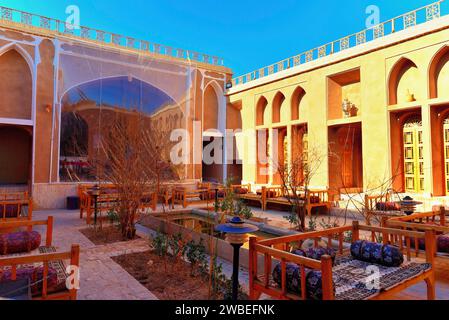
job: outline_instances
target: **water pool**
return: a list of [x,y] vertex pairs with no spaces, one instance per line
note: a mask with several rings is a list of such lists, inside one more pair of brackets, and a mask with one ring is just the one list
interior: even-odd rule
[[[167,219],[171,222],[198,233],[208,234],[220,239],[224,240],[226,236],[222,233],[215,231],[215,220],[210,217],[206,217],[194,214],[181,214],[179,215],[174,215],[166,217],[159,217],[159,219],[165,220]],[[264,239],[269,239],[281,236],[280,235],[269,233],[262,231],[257,231],[248,235],[257,237],[259,240]],[[242,247],[248,248],[249,244],[247,243]]]

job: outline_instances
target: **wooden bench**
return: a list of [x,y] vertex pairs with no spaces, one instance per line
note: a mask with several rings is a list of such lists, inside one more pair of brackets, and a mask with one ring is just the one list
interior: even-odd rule
[[[97,198],[97,213],[99,214],[103,212],[108,212],[116,208],[116,205],[119,198],[118,195],[112,194],[100,194]],[[95,197],[90,194],[87,191],[84,195],[85,202],[84,209],[86,212],[86,223],[91,225],[92,221],[92,217],[95,213]]]
[[52,244],[53,234],[53,222],[54,220],[52,216],[48,216],[47,220],[37,220],[33,221],[29,220],[21,221],[14,221],[0,222],[0,234],[7,232],[13,231],[13,232],[19,229],[23,228],[27,228],[28,231],[32,231],[34,226],[46,226],[46,241],[45,246],[49,248]]
[[[61,260],[70,260],[71,267],[79,267],[79,252],[80,250],[78,245],[73,245],[71,251],[59,253],[52,247],[53,233],[53,217],[49,216],[47,220],[33,221],[16,221],[0,222],[0,233],[4,230],[15,230],[27,227],[30,232],[36,226],[46,226],[45,247],[41,247],[45,253],[33,254],[35,253],[29,253],[0,256],[0,274],[4,268],[10,268],[12,271],[12,281],[16,280],[17,267],[23,265],[27,266],[39,264],[43,264],[43,280],[40,296],[34,296],[33,299],[40,300],[57,300],[66,299],[75,300],[77,295],[77,289],[75,288],[49,293],[47,285],[47,279],[49,268],[53,262],[57,262]],[[71,270],[72,274],[77,271]],[[61,270],[61,272],[66,272],[66,270]]]
[[[172,208],[174,208],[175,204],[180,204],[183,208],[187,208],[189,204],[196,200],[195,202],[200,203],[204,202],[208,203],[210,199],[210,184],[197,183],[196,189],[189,190],[185,187],[177,186],[172,189]],[[204,196],[204,199],[201,198]]]
[[116,188],[117,187],[113,184],[97,184],[91,183],[89,184],[79,184],[78,187],[78,196],[80,200],[80,219],[82,219],[85,211],[86,213],[88,209],[91,201],[89,198],[90,196],[89,191],[96,185],[100,186],[100,192],[103,190],[112,190]]
[[[360,225],[355,221],[352,226],[347,226],[329,229],[321,231],[300,234],[259,241],[254,237],[250,237],[249,252],[249,279],[250,299],[258,300],[263,293],[273,298],[285,300],[307,300],[306,285],[306,269],[321,271],[322,300],[335,300],[335,295],[333,277],[333,262],[329,255],[323,255],[319,261],[290,253],[292,246],[302,243],[307,240],[312,241],[317,248],[321,240],[326,239],[328,247],[334,247],[336,242],[338,255],[348,254],[348,249],[344,242],[345,233],[352,232],[352,243],[360,239],[360,232],[371,234],[371,242],[377,238],[376,234],[382,234],[384,244],[390,243],[397,246],[405,253],[407,261],[411,261],[411,238],[425,239],[427,246],[425,270],[419,274],[397,284],[388,291],[381,290],[369,298],[374,299],[384,299],[422,281],[427,283],[427,298],[431,300],[435,299],[435,278],[433,266],[434,258],[433,246],[429,245],[435,241],[435,231],[420,232]],[[287,286],[287,263],[296,264],[300,269],[299,278],[300,294],[288,291]],[[280,286],[275,284],[270,280],[274,262],[280,263],[282,279]],[[259,266],[263,266],[260,273]]]
[[164,185],[160,186],[158,194],[157,193],[158,202],[161,201],[166,207],[170,207],[169,206],[172,201],[173,192],[172,191],[173,186],[169,185]]
[[[101,194],[97,197],[97,214],[106,213],[117,209],[120,201],[120,195],[116,194],[103,194],[99,193]],[[153,191],[149,191],[144,193],[144,194],[139,207],[139,211],[143,212],[149,209],[156,211],[157,207],[157,193]],[[95,213],[95,197],[86,192],[84,196],[85,202],[84,210],[86,211],[86,223],[91,225],[92,221],[92,217]]]
[[365,200],[364,207],[366,224],[371,225],[373,217],[377,219],[380,224],[382,219],[396,217],[405,215],[399,210],[378,210],[377,207],[379,203],[384,203],[385,205],[391,201],[389,192],[385,194],[375,195],[371,195],[365,194]]
[[307,192],[306,205],[306,209],[309,216],[313,215],[312,214],[312,209],[315,208],[324,207],[329,211],[331,208],[331,201],[329,201],[329,191],[327,190],[316,190],[312,189]]
[[[409,216],[391,217],[393,218],[384,217],[382,220],[382,226],[392,228],[425,232],[426,231],[431,231],[442,234],[449,234],[449,227],[447,214],[449,214],[442,205],[439,211],[415,213]],[[414,238],[414,245],[416,256],[419,254],[419,239]],[[437,241],[434,242],[434,251],[437,256],[448,258],[449,256],[447,252],[445,255],[438,255],[437,246]]]
[[157,206],[158,194],[154,191],[148,191],[146,192],[145,192],[142,202],[139,209],[142,211],[146,211],[147,209],[151,209],[152,211],[156,211]]
[[[29,196],[28,192],[17,192],[13,193],[6,193],[0,194],[0,221],[28,220],[32,220],[33,202],[32,198]],[[25,217],[24,215],[24,209],[28,209]]]
[[67,252],[56,252],[32,255],[15,256],[5,257],[0,257],[0,269],[9,268],[12,270],[12,281],[17,280],[17,272],[18,266],[25,265],[32,265],[43,264],[43,279],[40,294],[32,298],[35,300],[76,300],[77,296],[77,289],[75,285],[70,288],[56,292],[49,292],[48,284],[49,266],[52,262],[67,260],[70,260],[70,274],[66,276],[75,278],[78,273],[79,263],[79,257],[80,249],[79,245],[72,245],[71,250]]
[[268,206],[268,204],[276,204],[280,205],[291,206],[291,201],[285,197],[289,195],[287,195],[283,187],[265,187],[267,188],[262,188],[262,192],[264,193],[264,204],[263,211],[267,210]]
[[265,200],[266,194],[265,190],[266,186],[261,188],[259,195],[257,191],[256,192],[252,192],[251,187],[251,185],[233,185],[234,188],[239,187],[247,188],[245,187],[248,186],[248,193],[244,194],[236,195],[237,197],[238,198],[245,201],[256,202],[260,203],[260,207],[264,210],[265,210],[266,198]]

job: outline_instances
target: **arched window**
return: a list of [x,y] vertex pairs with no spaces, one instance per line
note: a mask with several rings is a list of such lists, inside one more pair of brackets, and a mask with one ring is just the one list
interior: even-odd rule
[[148,83],[130,76],[120,76],[109,78],[103,78],[81,84],[70,89],[64,94],[61,100],[61,113],[60,168],[60,180],[65,181],[87,181],[97,179],[94,175],[98,174],[92,170],[96,163],[104,160],[104,153],[98,152],[101,145],[113,141],[114,130],[114,126],[120,122],[125,125],[133,126],[137,120],[136,115],[141,115],[144,128],[162,128],[161,133],[173,129],[174,123],[173,110],[179,107],[174,100],[163,91]]

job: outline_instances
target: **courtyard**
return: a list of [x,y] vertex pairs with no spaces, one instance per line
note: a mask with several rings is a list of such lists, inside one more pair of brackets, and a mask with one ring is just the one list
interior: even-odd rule
[[246,73],[232,69],[221,57],[81,25],[78,5],[67,6],[67,21],[0,5],[0,300],[78,300],[259,301],[449,300],[449,75],[449,2],[438,1],[404,11],[397,16],[368,25],[363,30]]

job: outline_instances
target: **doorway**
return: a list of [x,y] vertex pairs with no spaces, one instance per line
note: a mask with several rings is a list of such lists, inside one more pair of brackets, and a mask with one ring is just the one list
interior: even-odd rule
[[425,176],[424,174],[423,131],[421,117],[414,117],[407,120],[404,124],[403,130],[404,166],[405,192],[420,193],[424,191]]
[[0,125],[0,185],[23,185],[29,183],[31,176],[32,133],[32,128],[18,126]]

